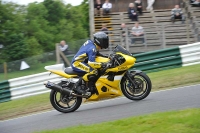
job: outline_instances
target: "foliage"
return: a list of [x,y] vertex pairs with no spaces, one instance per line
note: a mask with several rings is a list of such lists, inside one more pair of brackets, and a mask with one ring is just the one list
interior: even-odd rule
[[15,60],[23,58],[25,58],[28,51],[28,48],[26,44],[25,43],[23,34],[12,34],[9,36],[7,36],[5,40],[6,40],[4,44],[5,46],[4,53],[5,55],[9,55],[10,56],[5,56],[5,59],[10,60]]
[[[40,53],[51,51],[55,49],[55,43],[59,43],[62,40],[66,40],[67,43],[75,40],[84,39],[88,37],[89,26],[88,5],[87,0],[84,0],[81,5],[77,6],[73,6],[69,4],[65,5],[62,0],[45,0],[40,3],[36,2],[30,3],[28,6],[20,5],[10,2],[0,2],[0,44],[4,44],[4,48],[0,50],[0,63],[6,61],[6,62],[20,59],[25,57],[29,57],[35,55],[42,54]],[[69,44],[69,47],[75,47],[73,46]],[[79,45],[74,45],[77,47]]]

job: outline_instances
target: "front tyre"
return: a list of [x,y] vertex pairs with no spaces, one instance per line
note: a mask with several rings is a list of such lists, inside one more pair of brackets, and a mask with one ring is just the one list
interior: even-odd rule
[[143,72],[139,73],[138,73],[134,75],[130,72],[130,76],[133,81],[138,87],[138,88],[135,87],[127,77],[123,77],[122,81],[121,82],[121,88],[122,92],[128,99],[133,100],[141,100],[147,97],[151,91],[152,86],[150,78],[144,73]]
[[82,102],[82,98],[80,97],[69,96],[61,94],[61,93],[54,90],[51,90],[50,97],[50,101],[52,105],[56,110],[60,112],[65,113],[73,112],[79,108]]

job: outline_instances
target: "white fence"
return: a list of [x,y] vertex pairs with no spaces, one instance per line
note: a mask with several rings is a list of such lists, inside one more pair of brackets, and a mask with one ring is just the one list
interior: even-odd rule
[[200,63],[200,42],[192,44],[191,44],[180,46],[179,47],[181,55],[182,61],[182,66],[187,66],[191,65],[198,64]]
[[45,93],[51,91],[45,87],[43,83],[46,81],[58,82],[63,78],[59,76],[52,73],[51,75],[50,72],[45,72],[43,73],[27,76],[22,77],[9,80],[10,85],[11,97],[12,100],[15,99],[29,96],[34,95]]

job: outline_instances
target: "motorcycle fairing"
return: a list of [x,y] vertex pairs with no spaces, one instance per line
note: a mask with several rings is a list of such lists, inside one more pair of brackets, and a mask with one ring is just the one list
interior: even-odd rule
[[70,78],[77,77],[77,75],[70,75],[65,73],[64,70],[64,65],[62,64],[58,64],[54,65],[46,66],[44,68],[49,71],[53,73],[66,78]]
[[[101,76],[98,80],[95,85],[96,85],[97,90],[99,94],[98,95],[94,94],[87,100],[90,101],[94,101],[99,100],[105,98],[112,98],[117,97],[122,95],[121,89],[119,88],[121,80],[123,76],[124,75],[118,75],[114,77],[114,81],[109,81],[107,78],[107,76]],[[101,89],[104,87],[106,87],[106,91]]]

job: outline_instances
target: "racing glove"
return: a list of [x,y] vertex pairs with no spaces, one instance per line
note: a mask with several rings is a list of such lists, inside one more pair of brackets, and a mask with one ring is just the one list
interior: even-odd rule
[[107,63],[101,63],[101,68],[105,68],[107,65]]
[[111,67],[110,66],[112,65],[108,62],[104,62],[106,63],[101,63],[101,68]]

